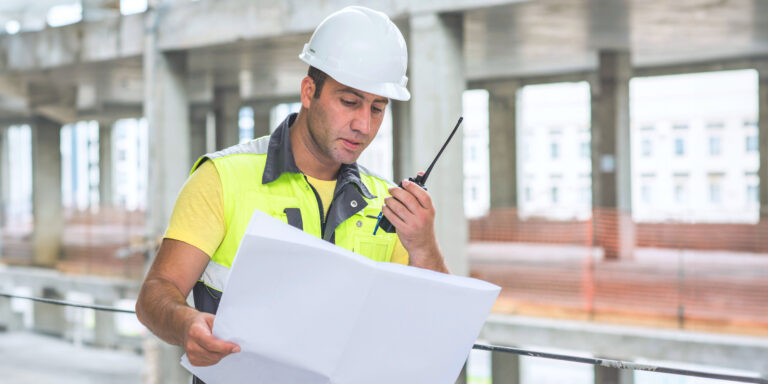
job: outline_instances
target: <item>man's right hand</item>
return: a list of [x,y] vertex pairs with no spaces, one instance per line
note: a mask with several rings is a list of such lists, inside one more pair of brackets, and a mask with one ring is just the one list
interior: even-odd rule
[[218,339],[212,335],[213,324],[215,316],[209,313],[199,312],[197,316],[193,317],[188,326],[185,333],[186,337],[184,345],[190,363],[195,366],[208,366],[216,364],[223,358],[230,354],[240,352],[240,347],[236,344]]

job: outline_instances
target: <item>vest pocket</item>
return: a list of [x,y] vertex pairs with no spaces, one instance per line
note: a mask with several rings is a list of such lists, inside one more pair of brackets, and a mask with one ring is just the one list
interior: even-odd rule
[[376,236],[364,234],[356,234],[355,236],[353,252],[357,253],[375,261],[386,262],[390,262],[393,249],[393,242],[389,241],[388,237],[382,236]]

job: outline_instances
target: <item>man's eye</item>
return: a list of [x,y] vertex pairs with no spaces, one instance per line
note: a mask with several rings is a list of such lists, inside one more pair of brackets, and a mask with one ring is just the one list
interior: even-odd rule
[[356,103],[355,102],[343,99],[341,99],[342,104],[346,105],[347,106],[352,106]]
[[380,113],[384,112],[383,111],[382,109],[374,107],[372,107],[372,111],[377,114]]

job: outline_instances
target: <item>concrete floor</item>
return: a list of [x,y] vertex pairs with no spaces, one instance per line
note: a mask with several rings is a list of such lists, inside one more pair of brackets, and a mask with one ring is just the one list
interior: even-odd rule
[[144,364],[144,360],[142,356],[130,351],[108,350],[84,346],[77,346],[64,340],[26,332],[13,332],[11,333],[0,333],[0,382],[15,384],[38,384],[42,383],[77,384],[97,383],[130,384],[140,383]]

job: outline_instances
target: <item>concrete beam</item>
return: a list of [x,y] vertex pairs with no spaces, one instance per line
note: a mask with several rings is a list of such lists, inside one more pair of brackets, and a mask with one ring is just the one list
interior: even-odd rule
[[[29,71],[66,66],[79,63],[104,61],[141,55],[144,47],[144,26],[158,36],[158,46],[163,51],[177,51],[191,48],[232,43],[242,40],[258,40],[284,35],[310,33],[323,18],[349,3],[340,0],[326,1],[319,0],[303,2],[300,7],[291,7],[287,3],[243,0],[188,2],[164,2],[152,7],[157,11],[152,17],[161,14],[162,18],[147,24],[144,19],[152,12],[116,17],[104,17],[104,11],[114,15],[114,5],[105,8],[103,4],[113,4],[110,0],[86,0],[85,21],[67,26],[0,36],[0,58],[6,58],[0,64],[0,70]],[[406,17],[411,14],[453,12],[524,2],[526,0],[433,0],[418,2],[403,0],[391,1],[377,0],[365,5],[382,11],[395,18]],[[99,13],[89,17],[90,2],[98,5]],[[217,33],[210,33],[210,25],[217,25]]]
[[0,57],[6,58],[0,65],[0,70],[26,72],[67,66],[80,63],[112,60],[141,55],[143,50],[144,22],[144,14],[108,18],[95,21],[83,22],[56,28],[48,28],[38,31],[23,32],[15,35],[0,35]]
[[768,374],[768,338],[726,335],[628,326],[505,315],[490,315],[479,337],[494,344],[521,346],[532,349],[539,347],[589,352],[593,355],[628,361],[639,358],[660,361],[669,361],[743,370]]
[[[325,17],[350,3],[341,0],[323,1],[316,0],[303,2],[300,7],[292,7],[285,3],[241,0],[211,2],[178,2],[165,6],[163,20],[158,26],[160,39],[159,46],[164,50],[174,50],[229,43],[240,40],[254,40],[279,36],[312,32]],[[460,12],[466,10],[524,2],[524,0],[432,0],[416,2],[405,0],[388,1],[382,0],[373,0],[364,5],[388,14],[392,19],[427,13]],[[213,22],[218,25],[216,33],[210,33],[210,26]],[[254,15],[258,15],[259,22],[254,22]],[[214,20],[226,20],[226,23],[218,23]]]
[[489,143],[491,208],[497,208],[518,207],[518,190],[517,141],[516,109],[518,84],[511,82],[505,82],[487,86],[489,94]]
[[600,51],[599,56],[600,66],[597,75],[591,83],[592,98],[591,111],[592,132],[591,136],[593,216],[595,244],[604,248],[606,259],[628,258],[632,256],[635,240],[634,227],[631,214],[631,172],[630,167],[631,155],[629,113],[629,81],[631,77],[630,53],[617,51]]
[[32,154],[33,200],[34,233],[33,238],[34,254],[33,258],[34,264],[42,266],[53,266],[58,261],[61,245],[61,238],[63,223],[62,214],[61,175],[60,134],[61,125],[42,117],[33,118],[32,127]]
[[120,16],[120,0],[81,0],[82,10],[82,16],[84,21],[97,21],[108,18],[116,18]]
[[45,286],[60,292],[76,291],[81,292],[87,292],[97,300],[114,301],[121,299],[135,299],[138,295],[141,282],[130,279],[118,278],[109,278],[91,275],[87,276],[77,275],[68,275],[53,269],[47,268],[17,267],[0,265],[0,279],[6,286],[17,287],[28,287],[34,292],[41,291]]
[[[416,172],[426,169],[455,125],[462,109],[462,96],[466,84],[463,68],[463,17],[459,15],[439,15],[432,12],[411,16],[409,52],[410,62],[410,88],[412,95],[410,110],[410,138],[411,144],[409,159],[412,163],[403,167],[411,173],[406,176],[414,177]],[[440,246],[449,268],[454,274],[467,275],[469,271],[466,250],[468,231],[463,208],[463,135],[457,133],[432,172],[427,184],[436,210],[435,228]],[[399,138],[396,146],[403,141]]]

